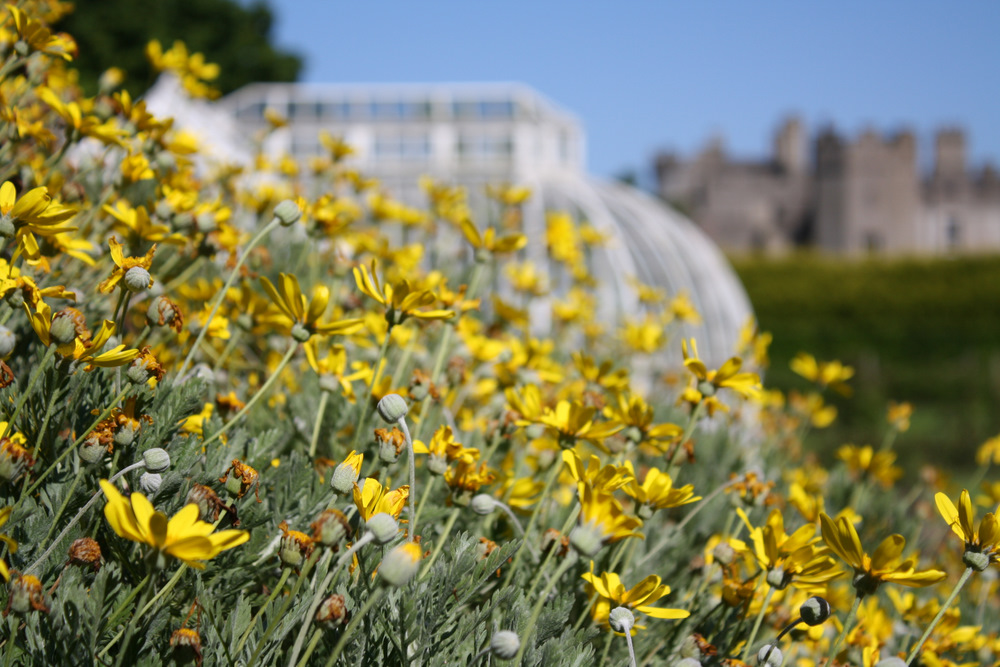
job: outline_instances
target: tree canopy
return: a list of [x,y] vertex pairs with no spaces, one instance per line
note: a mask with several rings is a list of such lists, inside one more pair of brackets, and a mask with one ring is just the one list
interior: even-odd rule
[[146,43],[157,38],[166,50],[177,40],[183,41],[191,52],[202,52],[207,61],[217,63],[221,69],[220,77],[211,83],[224,94],[255,81],[295,81],[302,69],[303,61],[299,55],[279,49],[271,41],[274,16],[267,4],[259,2],[244,6],[233,0],[160,0],[140,4],[132,0],[75,0],[75,10],[59,22],[55,29],[71,33],[79,46],[79,56],[73,62],[80,72],[80,82],[89,93],[95,93],[100,74],[113,65],[124,69],[127,77],[124,86],[133,95],[141,94],[155,81],[156,75],[145,55]]

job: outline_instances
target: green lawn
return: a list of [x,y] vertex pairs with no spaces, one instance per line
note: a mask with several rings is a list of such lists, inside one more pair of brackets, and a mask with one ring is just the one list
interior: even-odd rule
[[983,440],[1000,432],[1000,257],[887,260],[845,260],[798,254],[785,259],[733,258],[734,265],[753,303],[762,329],[773,333],[772,362],[765,384],[783,389],[807,387],[806,382],[790,371],[787,362],[800,351],[809,351],[821,359],[837,358],[856,367],[854,398],[834,401],[842,413],[836,425],[816,439],[826,449],[847,442],[878,445],[881,437],[887,400],[908,400],[916,407],[911,431],[900,439],[897,451],[910,469],[927,460],[956,470],[971,465],[974,451]]

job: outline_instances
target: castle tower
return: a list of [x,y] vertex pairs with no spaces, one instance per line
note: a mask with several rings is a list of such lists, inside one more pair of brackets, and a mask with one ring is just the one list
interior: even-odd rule
[[935,179],[941,178],[948,179],[959,179],[964,176],[966,168],[965,136],[963,130],[956,128],[947,128],[938,131],[935,137],[935,156],[934,175]]
[[807,166],[806,147],[806,138],[804,128],[800,118],[795,115],[785,120],[780,127],[774,138],[773,146],[774,156],[777,164],[787,173],[798,174],[805,172]]

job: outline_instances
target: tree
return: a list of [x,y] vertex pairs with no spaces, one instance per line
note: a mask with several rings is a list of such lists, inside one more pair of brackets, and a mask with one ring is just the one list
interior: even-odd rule
[[125,88],[134,95],[142,94],[155,80],[156,74],[145,57],[145,46],[151,39],[158,39],[166,50],[177,40],[183,41],[191,52],[202,52],[207,61],[219,64],[222,73],[212,84],[225,94],[249,83],[260,81],[295,81],[304,65],[301,56],[277,48],[270,42],[274,16],[268,6],[260,1],[244,7],[234,0],[158,0],[138,4],[133,0],[75,0],[75,10],[58,23],[55,30],[70,32],[79,46],[79,56],[73,62],[80,72],[80,82],[89,94],[96,93],[98,77],[109,67],[118,66],[126,71]]

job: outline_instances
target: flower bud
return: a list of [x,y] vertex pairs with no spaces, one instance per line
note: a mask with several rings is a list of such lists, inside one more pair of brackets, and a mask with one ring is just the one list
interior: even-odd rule
[[366,529],[373,534],[376,542],[380,544],[386,544],[394,539],[398,534],[399,529],[396,520],[390,515],[381,511],[369,518],[366,523]]
[[635,624],[635,620],[634,616],[630,610],[622,605],[612,610],[609,615],[609,623],[612,629],[621,633],[629,633]]
[[102,556],[99,544],[93,539],[89,537],[83,537],[75,540],[71,545],[69,552],[69,560],[70,564],[85,566],[90,567],[96,572],[100,569]]
[[146,470],[153,473],[162,472],[170,468],[170,456],[163,448],[152,448],[143,452],[143,462]]
[[710,382],[706,381],[698,382],[697,390],[706,398],[714,396],[716,392],[715,386]]
[[603,536],[601,533],[587,525],[577,525],[571,532],[569,536],[570,542],[574,549],[584,556],[592,558],[600,551],[603,546]]
[[72,316],[64,310],[56,313],[52,319],[50,329],[50,335],[53,341],[59,344],[67,344],[73,341],[76,335],[76,325]]
[[381,399],[377,405],[377,410],[380,416],[388,423],[394,423],[408,414],[408,407],[405,400],[397,394],[388,394]]
[[13,351],[16,344],[16,337],[11,330],[4,326],[0,325],[0,358],[7,358]]
[[127,289],[134,293],[142,292],[152,286],[152,279],[148,271],[142,267],[137,266],[131,268],[125,273],[123,281]]
[[714,558],[722,565],[729,565],[735,560],[736,554],[734,549],[728,542],[721,542],[715,546],[712,552]]
[[493,497],[488,494],[482,493],[473,497],[469,505],[470,509],[478,515],[485,516],[493,512],[496,506],[497,502]]
[[291,225],[298,221],[301,217],[302,213],[299,207],[294,201],[286,199],[276,205],[274,211],[274,216],[279,220],[281,225],[286,227]]
[[407,542],[389,551],[384,558],[378,570],[379,575],[388,584],[395,587],[401,587],[409,582],[419,569],[422,556],[422,552],[419,544],[415,542]]
[[217,229],[217,221],[214,213],[207,211],[196,216],[195,221],[198,231],[207,234]]
[[694,635],[687,635],[682,642],[679,651],[679,655],[685,658],[692,658],[699,659],[703,656],[698,641]]
[[334,509],[326,509],[311,525],[313,532],[313,540],[325,546],[333,546],[338,544],[347,537],[350,531],[350,526],[346,517],[341,511]]
[[360,470],[360,460],[356,468],[351,462],[349,458],[337,465],[332,476],[331,485],[334,491],[340,494],[347,494],[352,490],[355,483],[358,479]]
[[8,214],[0,214],[0,237],[7,239],[14,237],[16,230],[10,215]]
[[780,649],[776,645],[768,644],[761,647],[757,655],[757,664],[769,667],[780,667],[783,663],[783,655]]
[[783,590],[790,582],[792,577],[792,573],[786,573],[784,569],[779,566],[768,571],[766,575],[766,580],[769,585],[778,590]]
[[144,472],[140,477],[139,482],[139,487],[143,494],[150,496],[155,494],[159,489],[162,483],[162,476],[157,473]]
[[338,594],[334,594],[327,598],[322,602],[317,610],[315,617],[315,621],[332,629],[345,625],[349,619],[346,607],[345,596]]
[[490,649],[493,656],[501,660],[511,660],[515,658],[520,648],[520,640],[518,636],[515,632],[508,630],[502,630],[494,633],[491,639],[490,645]]
[[828,601],[821,597],[813,596],[804,602],[800,607],[799,612],[800,616],[805,623],[811,626],[819,625],[826,621],[831,615],[831,607]]

